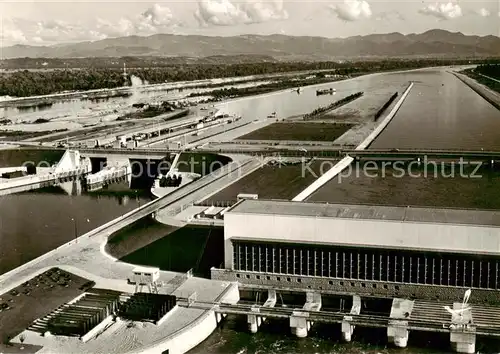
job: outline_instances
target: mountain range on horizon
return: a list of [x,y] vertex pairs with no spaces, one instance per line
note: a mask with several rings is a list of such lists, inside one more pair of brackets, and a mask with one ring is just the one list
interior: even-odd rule
[[430,30],[424,33],[403,35],[399,33],[375,34],[342,38],[335,38],[300,36],[291,36],[279,34],[269,35],[243,35],[228,37],[219,37],[191,35],[158,34],[146,37],[134,36],[112,38],[96,41],[44,46],[17,45],[0,48],[1,59],[26,58],[69,58],[143,56],[176,57],[180,56],[197,58],[210,56],[237,55],[261,55],[268,56],[281,60],[330,60],[391,57],[402,58],[429,57],[463,58],[478,57],[500,57],[500,38],[492,35],[484,36],[465,35],[459,32],[451,32],[444,30]]

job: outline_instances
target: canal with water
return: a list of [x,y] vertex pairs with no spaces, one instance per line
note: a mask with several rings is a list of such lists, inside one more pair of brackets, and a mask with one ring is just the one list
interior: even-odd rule
[[[321,105],[326,105],[358,91],[365,91],[364,105],[377,106],[396,91],[402,92],[412,79],[416,84],[402,109],[372,146],[377,148],[396,147],[477,148],[500,149],[500,139],[494,139],[500,130],[500,111],[493,111],[489,104],[450,74],[434,69],[416,72],[384,74],[362,77],[352,80],[321,85],[321,87],[335,87],[337,94],[316,97],[316,87],[307,87],[299,94],[289,91],[232,101],[218,105],[223,109],[243,115],[245,119],[262,119],[275,110],[280,118],[309,112]],[[120,184],[108,190],[91,193],[79,192],[75,186],[52,187],[37,191],[0,197],[0,274],[20,265],[74,238],[75,234],[82,234],[151,200],[148,184],[137,183],[132,185]],[[298,339],[290,335],[288,324],[272,320],[255,335],[248,334],[245,318],[229,317],[206,341],[193,350],[191,354],[206,353],[379,353],[449,353],[449,337],[410,333],[410,347],[404,351],[387,348],[385,331],[355,329],[353,344],[340,343],[340,329],[334,326],[315,326],[307,339]],[[178,266],[179,248],[166,238],[174,231],[167,227],[147,225],[134,231],[139,234],[148,234],[149,240],[140,249],[123,253],[121,258],[140,263],[158,253],[157,249],[164,247],[172,251],[161,267],[167,268],[176,266],[184,270],[192,265],[200,267],[200,274],[205,272],[204,262],[210,265],[210,259],[218,259],[219,255],[203,256],[205,245],[200,232],[176,233],[184,245],[190,245],[190,235],[193,235],[193,257]],[[381,178],[348,183],[347,187],[327,199],[335,201],[342,196],[357,202],[381,203],[396,182],[392,179],[385,183]],[[411,189],[400,187],[394,194],[406,194],[408,200],[425,188],[426,195],[422,198],[433,199],[436,188],[441,190],[440,198],[444,200],[448,189],[448,196],[460,193],[460,184],[422,183]],[[497,208],[498,193],[490,193],[497,178],[495,173],[486,184],[478,190],[468,181],[467,193],[479,192],[476,198]],[[0,151],[1,166],[15,166],[31,156],[21,156]],[[496,346],[483,347],[479,341],[477,349],[483,352],[495,352]],[[358,198],[360,187],[366,198]],[[363,107],[357,107],[355,101],[352,105],[361,111]],[[213,244],[217,245],[221,239],[216,238]],[[210,253],[215,247],[209,246]]]
[[405,149],[423,148],[430,149],[439,149],[500,150],[500,111],[485,100],[451,73],[440,71],[431,71],[426,74],[422,73],[410,75],[415,84],[409,95],[395,117],[375,141],[371,144],[370,148],[381,149],[390,149],[394,148]]

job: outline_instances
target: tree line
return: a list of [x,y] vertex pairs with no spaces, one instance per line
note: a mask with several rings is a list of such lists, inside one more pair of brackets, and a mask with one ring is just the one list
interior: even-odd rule
[[[334,70],[337,75],[360,75],[369,72],[417,68],[431,66],[469,64],[473,61],[462,60],[418,59],[420,60],[391,60],[356,62],[287,62],[277,63],[271,62],[232,64],[186,64],[152,68],[135,68],[128,71],[129,75],[134,75],[153,84],[176,81],[186,81],[268,74],[308,70]],[[9,95],[7,96],[22,97],[58,93],[66,91],[114,88],[130,85],[130,78],[124,79],[122,70],[117,68],[102,69],[98,68],[87,68],[83,69],[59,69],[47,71],[35,71],[23,70],[0,74],[0,96]]]

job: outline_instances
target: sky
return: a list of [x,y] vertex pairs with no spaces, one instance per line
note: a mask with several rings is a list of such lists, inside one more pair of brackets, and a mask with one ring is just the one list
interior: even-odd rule
[[153,2],[145,1],[110,0],[106,1],[90,0],[55,0],[51,1],[31,0],[0,0],[0,47],[17,44],[38,45],[53,45],[72,42],[90,41],[132,35],[146,36],[161,33],[169,33],[186,35],[193,34],[215,36],[226,36],[248,34],[280,34],[304,36],[345,37],[378,33],[400,32],[404,34],[420,33],[437,28],[467,34],[500,36],[500,0],[478,1],[437,0],[433,1],[411,0],[384,1],[380,0],[194,0],[177,1],[167,0]]

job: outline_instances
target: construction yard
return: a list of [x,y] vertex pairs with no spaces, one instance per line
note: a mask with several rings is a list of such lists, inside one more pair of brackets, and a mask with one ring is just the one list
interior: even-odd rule
[[293,122],[277,122],[242,136],[236,140],[269,140],[292,141],[334,141],[354,126],[350,124],[338,123],[331,123]]

